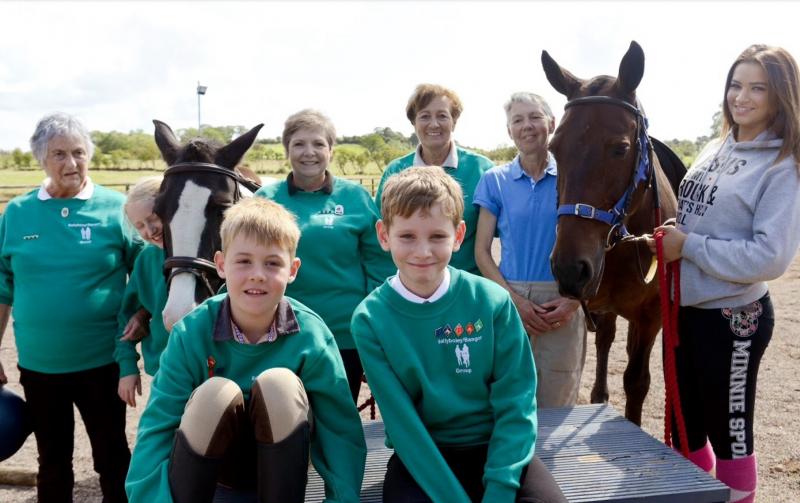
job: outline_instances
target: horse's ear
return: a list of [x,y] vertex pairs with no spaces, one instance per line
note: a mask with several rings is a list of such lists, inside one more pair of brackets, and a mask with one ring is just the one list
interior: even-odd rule
[[581,80],[563,68],[544,50],[541,56],[542,65],[548,80],[555,90],[564,95],[569,99],[573,94],[581,86]]
[[621,61],[616,84],[620,91],[627,95],[632,95],[636,90],[643,76],[644,70],[644,53],[640,45],[636,42],[632,41],[628,50]]
[[166,123],[154,119],[153,122],[155,126],[155,140],[164,160],[168,166],[174,164],[177,158],[180,147],[179,143],[172,130]]
[[241,135],[227,145],[219,149],[215,156],[215,163],[220,166],[226,167],[232,169],[238,164],[246,152],[253,144],[259,131],[264,125],[263,123],[256,126],[246,133]]

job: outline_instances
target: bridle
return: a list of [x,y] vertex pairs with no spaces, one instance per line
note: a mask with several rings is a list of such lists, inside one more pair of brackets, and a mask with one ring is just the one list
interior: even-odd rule
[[633,114],[636,118],[637,155],[635,171],[626,191],[612,208],[608,210],[599,209],[591,205],[583,203],[565,204],[559,204],[557,211],[558,217],[565,216],[574,216],[602,222],[609,225],[610,229],[606,238],[605,248],[607,252],[620,242],[635,238],[626,227],[624,222],[634,193],[641,183],[647,183],[653,188],[654,200],[658,222],[660,222],[657,183],[652,158],[652,145],[647,132],[648,123],[647,119],[639,108],[623,100],[607,96],[590,96],[573,99],[567,102],[565,106],[565,110],[571,107],[585,105],[611,105],[620,107]]
[[[642,183],[648,184],[653,190],[653,199],[656,225],[661,224],[661,216],[657,182],[652,158],[653,148],[647,132],[648,120],[639,108],[623,100],[607,96],[587,96],[568,101],[565,106],[565,110],[573,106],[592,105],[611,105],[620,107],[636,116],[636,135],[637,141],[636,168],[625,192],[610,210],[602,210],[586,203],[558,204],[557,217],[574,216],[602,222],[611,226],[605,241],[605,252],[611,250],[617,243],[638,239],[626,229],[624,221],[627,216],[633,194]],[[597,326],[586,301],[582,299],[581,304],[589,330],[596,331]],[[648,284],[654,270],[652,266],[646,275],[638,263],[643,280]]]
[[[174,276],[178,274],[187,273],[194,275],[206,289],[210,297],[217,293],[212,286],[208,275],[213,274],[215,278],[220,279],[214,263],[204,258],[184,256],[170,256],[164,260],[163,269],[168,290]],[[169,166],[164,172],[164,178],[171,175],[186,173],[208,173],[228,177],[235,181],[235,187],[232,204],[234,204],[243,197],[240,189],[240,185],[254,192],[261,187],[258,183],[243,177],[239,172],[212,163],[196,162],[182,162]]]

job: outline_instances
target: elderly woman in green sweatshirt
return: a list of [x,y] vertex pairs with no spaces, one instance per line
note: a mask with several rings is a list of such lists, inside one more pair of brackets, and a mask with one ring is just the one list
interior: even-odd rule
[[[74,436],[73,404],[79,409],[91,441],[95,468],[99,475],[104,501],[126,501],[124,482],[130,458],[125,431],[125,405],[117,396],[119,369],[113,358],[118,312],[127,277],[141,246],[122,222],[123,195],[93,183],[87,174],[94,147],[87,129],[74,117],[57,112],[40,120],[31,139],[31,149],[47,176],[40,187],[9,202],[0,225],[0,335],[4,332],[12,306],[21,383],[28,405],[39,456],[37,484],[39,501],[71,501],[73,488],[72,455]],[[0,386],[8,380],[0,366]]]
[[358,184],[332,175],[328,168],[332,157],[336,134],[332,121],[319,111],[304,109],[286,119],[282,140],[292,171],[284,181],[263,187],[255,194],[279,203],[296,215],[302,233],[296,254],[304,264],[295,281],[288,286],[286,294],[308,306],[320,316],[334,334],[345,368],[353,400],[357,400],[363,371],[350,330],[350,320],[355,307],[377,286],[396,270],[389,255],[380,248],[374,226],[380,215],[369,193]]

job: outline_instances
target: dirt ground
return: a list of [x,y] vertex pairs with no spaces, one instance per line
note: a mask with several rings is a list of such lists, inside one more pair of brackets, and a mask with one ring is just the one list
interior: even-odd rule
[[[800,381],[796,378],[800,367],[800,255],[789,270],[782,278],[770,283],[770,290],[777,314],[776,331],[762,361],[757,395],[756,428],[756,449],[759,459],[759,481],[758,502],[800,502],[800,442],[797,437],[800,432]],[[97,477],[93,471],[89,442],[77,412],[74,465],[76,485],[75,502],[101,502],[101,497]],[[664,394],[660,345],[658,340],[651,359],[652,382],[651,389],[644,406],[643,428],[656,438],[663,439]],[[626,361],[625,353],[626,325],[619,322],[617,340],[613,346],[609,364],[610,401],[617,410],[624,411],[624,396],[622,390],[622,376]],[[36,470],[36,447],[32,435],[16,455],[0,464],[0,478],[4,473],[17,472],[31,479]],[[11,389],[21,393],[16,366],[16,351],[11,328],[4,336],[0,359],[9,377]],[[0,503],[36,502],[35,487],[0,485]],[[593,347],[588,352],[579,403],[587,403],[594,376],[595,361]],[[129,408],[127,432],[130,445],[134,445],[138,417],[146,403],[147,395],[147,390],[135,409]],[[149,389],[149,378],[144,377],[144,390]],[[362,390],[362,401],[369,393]],[[365,410],[362,417],[369,418]],[[594,339],[590,333],[590,345]]]

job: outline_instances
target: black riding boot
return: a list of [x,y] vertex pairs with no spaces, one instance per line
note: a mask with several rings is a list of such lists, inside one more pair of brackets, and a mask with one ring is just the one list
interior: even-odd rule
[[257,489],[259,501],[263,503],[302,503],[305,498],[309,457],[310,428],[308,423],[304,422],[300,425],[286,438],[280,442],[269,444],[257,442]]
[[175,503],[191,503],[212,502],[217,484],[218,470],[223,458],[213,458],[197,454],[189,445],[183,433],[177,429],[170,459],[168,473],[169,481],[172,497]]

